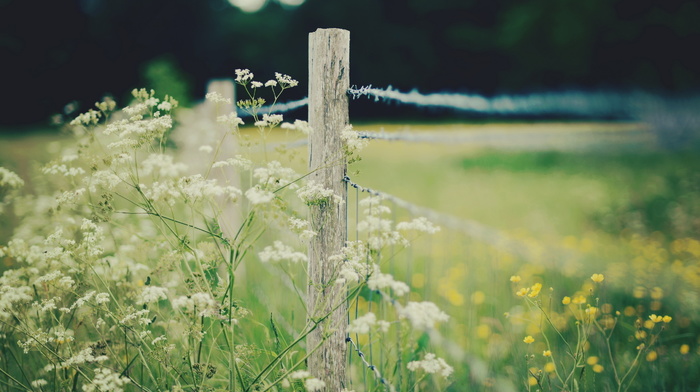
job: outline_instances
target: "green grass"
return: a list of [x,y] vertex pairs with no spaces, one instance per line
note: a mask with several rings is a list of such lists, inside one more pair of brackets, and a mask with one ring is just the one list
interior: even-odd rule
[[[693,152],[655,152],[645,145],[636,151],[620,150],[565,152],[558,151],[524,152],[486,149],[464,144],[438,144],[373,141],[362,154],[363,160],[350,166],[349,173],[354,182],[446,214],[475,221],[494,229],[527,249],[527,256],[512,253],[447,229],[435,236],[420,238],[409,248],[388,259],[386,268],[415,287],[411,298],[433,300],[452,314],[452,321],[439,328],[445,340],[429,343],[437,350],[452,354],[446,356],[456,367],[452,390],[504,390],[527,378],[527,364],[522,359],[529,348],[523,345],[522,336],[531,333],[527,322],[519,324],[503,316],[504,312],[524,312],[523,300],[512,295],[516,288],[542,282],[545,286],[542,296],[551,299],[555,310],[563,295],[572,295],[587,287],[591,273],[604,273],[607,281],[599,297],[621,312],[630,305],[643,319],[651,312],[673,315],[675,322],[659,343],[659,360],[647,362],[637,382],[650,388],[689,391],[698,377],[683,370],[698,364],[697,341],[700,331],[699,304],[693,304],[693,293],[700,293],[700,283],[685,279],[700,270],[699,255],[673,251],[673,241],[682,238],[697,238],[700,231],[700,156]],[[47,160],[50,142],[63,138],[55,134],[35,134],[29,137],[3,137],[0,141],[0,163],[28,177],[33,160]],[[275,287],[248,285],[255,293],[241,293],[244,304],[256,315],[256,322],[271,324],[271,319],[295,322],[304,313],[300,304],[289,304],[289,293],[279,294]],[[627,341],[634,332],[634,315],[626,319],[628,329],[618,328],[619,352],[634,351],[637,341]],[[413,132],[472,132],[475,126],[451,125],[412,125]],[[357,130],[400,131],[405,126],[368,123]],[[275,273],[251,263],[245,274],[260,278]],[[516,133],[536,127],[532,124],[498,124]],[[648,294],[653,287],[662,287],[666,294],[659,301]],[[566,133],[566,126],[542,125],[548,133]],[[378,306],[377,298],[365,292],[363,306]],[[678,355],[680,344],[690,344],[692,358]],[[283,323],[276,324],[285,339],[293,335]],[[524,282],[515,286],[507,280],[512,275],[521,275]],[[351,190],[348,208],[353,221],[355,196]],[[2,243],[7,238],[9,226],[6,221],[0,234]],[[595,386],[595,373],[588,371],[583,377]],[[639,298],[632,293],[640,287],[648,291]],[[531,350],[543,351],[540,338]],[[391,374],[390,366],[383,363],[382,374]],[[573,133],[584,125],[568,124]],[[396,208],[396,217],[410,215]],[[671,267],[677,259],[682,267]],[[350,238],[355,236],[351,221]]]

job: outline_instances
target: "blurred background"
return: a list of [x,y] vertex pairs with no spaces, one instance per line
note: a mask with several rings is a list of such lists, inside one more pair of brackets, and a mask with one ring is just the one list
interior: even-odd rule
[[[6,93],[0,111],[0,128],[7,132],[12,126],[43,123],[74,101],[70,108],[85,110],[108,93],[122,103],[130,89],[144,86],[173,95],[185,103],[203,98],[206,82],[213,78],[232,77],[235,68],[249,68],[264,78],[278,72],[290,74],[306,86],[308,33],[320,27],[336,27],[351,30],[351,80],[352,84],[405,89],[417,88],[425,92],[447,91],[492,94],[568,89],[644,90],[659,93],[687,94],[700,88],[700,56],[696,56],[700,39],[700,6],[696,1],[608,0],[571,1],[567,0],[363,0],[345,1],[323,0],[153,0],[131,1],[103,0],[0,0],[0,85]],[[352,110],[353,119],[374,119],[415,112],[414,108],[389,108],[359,103]],[[286,96],[291,99],[305,95],[304,87]]]

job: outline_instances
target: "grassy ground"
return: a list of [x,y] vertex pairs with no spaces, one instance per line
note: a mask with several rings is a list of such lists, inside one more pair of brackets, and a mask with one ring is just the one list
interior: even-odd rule
[[[508,150],[471,144],[411,143],[395,141],[372,141],[359,162],[352,165],[348,173],[355,182],[448,215],[477,222],[500,236],[502,246],[491,245],[459,231],[446,229],[434,237],[421,238],[389,260],[387,267],[414,286],[413,298],[435,301],[452,315],[452,321],[441,326],[442,340],[433,338],[434,350],[444,352],[456,369],[452,390],[503,390],[528,388],[528,368],[544,369],[543,381],[551,375],[542,361],[524,361],[525,353],[541,353],[546,347],[537,333],[551,333],[514,293],[517,288],[541,282],[551,303],[550,311],[562,315],[561,298],[583,292],[591,287],[590,274],[603,272],[606,277],[599,304],[610,303],[609,315],[619,310],[626,317],[615,332],[619,341],[614,350],[635,352],[635,320],[647,318],[651,312],[672,315],[675,322],[654,346],[654,355],[643,353],[643,369],[634,385],[645,385],[651,390],[693,390],[698,376],[682,370],[697,366],[700,329],[700,245],[694,248],[700,223],[700,158],[693,152],[658,152],[650,148],[653,140],[638,134],[624,136],[630,125],[548,124],[541,126],[512,124],[478,126],[410,126],[411,132],[482,133],[494,130],[513,140],[536,129],[543,131],[535,136],[549,139],[556,133],[559,147],[567,132],[578,137],[575,152],[568,143],[562,151],[520,151],[511,145]],[[0,162],[27,178],[33,159],[43,160],[58,135],[35,134],[30,137],[1,137],[0,142]],[[617,390],[616,386],[590,370],[581,376],[590,390]],[[405,125],[367,124],[355,128],[359,130],[394,132],[406,131]],[[271,310],[259,303],[263,289],[259,288],[247,301],[260,312]],[[590,357],[601,357],[602,344],[594,341],[590,346]],[[532,347],[523,344],[522,339],[525,334],[538,338]],[[562,356],[562,342],[554,342],[551,350]],[[354,216],[354,193],[350,192],[349,215]],[[509,276],[520,275],[523,284],[510,283]],[[288,312],[293,320],[295,308],[285,309],[281,303],[279,312]],[[369,295],[362,306],[379,303]],[[383,374],[391,374],[391,364],[383,364]],[[572,336],[573,327],[562,328],[567,338]],[[9,232],[5,223],[0,240],[4,240]],[[618,140],[620,149],[610,148],[612,140]],[[397,207],[396,216],[411,215]],[[608,148],[598,149],[599,141],[604,139]],[[689,353],[682,354],[682,345],[689,345]],[[298,157],[305,156],[305,149],[298,149]],[[609,371],[612,365],[601,360]],[[268,271],[250,271],[261,275]],[[520,251],[512,251],[515,243]]]

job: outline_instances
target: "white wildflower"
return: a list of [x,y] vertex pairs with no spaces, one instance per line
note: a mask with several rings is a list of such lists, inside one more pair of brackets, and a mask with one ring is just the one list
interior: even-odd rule
[[304,381],[304,385],[305,387],[308,392],[313,392],[322,391],[325,387],[326,386],[325,382],[317,378],[309,378]]
[[433,234],[440,231],[440,227],[435,225],[424,217],[416,218],[409,222],[401,222],[396,225],[396,230],[411,230]]
[[293,79],[288,75],[279,73],[275,73],[275,77],[280,86],[284,88],[289,87],[294,87],[298,85],[298,81],[297,81]]
[[265,87],[273,87],[277,86],[277,81],[275,80],[269,80],[265,83]]
[[263,83],[256,81],[252,81],[251,83],[251,87],[255,88],[259,88],[263,86]]
[[172,156],[164,154],[152,154],[142,161],[140,168],[141,170],[140,174],[145,175],[153,174],[162,177],[176,177],[185,172],[188,168],[186,164],[182,163],[174,163]]
[[108,391],[113,392],[122,392],[124,391],[122,387],[130,383],[129,379],[107,368],[99,368],[95,370],[95,374],[90,384],[84,384],[82,388],[84,392],[104,392]]
[[249,69],[236,69],[235,71],[236,77],[235,81],[239,83],[240,84],[245,84],[254,77],[254,76],[253,72],[252,74]]
[[283,121],[283,115],[279,114],[263,114],[262,121],[266,123],[267,125],[265,126],[273,127],[277,126],[279,124]]
[[281,128],[285,129],[296,130],[302,132],[302,133],[307,135],[311,133],[312,133],[312,129],[309,125],[308,122],[301,120],[295,120],[295,121],[292,125],[292,123],[285,122],[281,124]]
[[15,173],[3,167],[0,167],[0,187],[7,187],[13,189],[19,188],[24,185],[24,181]]
[[346,146],[349,153],[355,153],[360,151],[365,148],[368,144],[368,140],[366,138],[362,138],[358,132],[353,130],[351,125],[342,130],[340,137],[344,141]]
[[298,371],[294,371],[289,374],[289,378],[294,379],[304,379],[312,376],[311,375],[310,372],[306,370],[296,370]]
[[145,286],[140,295],[136,300],[136,303],[140,305],[145,304],[156,302],[162,300],[167,299],[167,295],[168,289],[166,288],[154,286]]
[[275,196],[272,192],[265,190],[260,189],[259,186],[255,186],[255,187],[248,189],[245,193],[246,198],[254,205],[268,203],[272,201]]
[[98,304],[102,304],[110,302],[110,295],[107,293],[106,293],[102,292],[104,293],[100,293],[95,296],[95,302]]
[[433,329],[436,322],[443,322],[448,320],[449,316],[438,308],[434,303],[426,301],[422,302],[409,302],[405,307],[398,309],[399,318],[408,320],[415,329],[422,330]]
[[310,181],[296,192],[300,199],[308,205],[312,205],[324,203],[331,201],[336,204],[342,204],[343,202],[342,198],[334,193],[332,189],[325,188],[320,184],[314,181]]
[[394,280],[393,276],[389,274],[384,274],[380,272],[378,266],[375,265],[375,270],[369,278],[367,282],[368,288],[372,290],[379,290],[387,288],[391,288],[396,296],[402,296],[408,293],[410,290],[409,286],[406,283]]
[[294,251],[293,248],[284,244],[280,241],[274,241],[274,246],[266,246],[258,255],[261,261],[265,263],[270,261],[275,262],[286,260],[288,260],[294,263],[308,261],[307,255],[303,253]]
[[377,323],[376,315],[372,312],[368,312],[368,313],[353,320],[349,325],[347,329],[347,333],[352,334],[352,333],[361,334],[366,334],[370,332],[370,328]]
[[210,294],[206,293],[195,293],[188,296],[182,296],[175,299],[172,302],[173,308],[180,309],[185,313],[195,315],[198,317],[211,317],[219,314],[219,307],[217,301],[212,298]]
[[256,168],[253,173],[253,176],[258,180],[260,185],[264,187],[276,187],[288,186],[289,189],[297,189],[298,185],[291,183],[299,178],[299,175],[292,169],[284,166],[278,161],[270,161],[266,167]]
[[219,103],[232,104],[232,100],[230,98],[226,98],[221,94],[218,92],[210,92],[205,95],[205,99],[212,102],[217,103]]
[[228,115],[218,116],[217,118],[217,122],[220,123],[226,124],[233,127],[237,127],[244,124],[243,120],[237,116],[236,115],[235,113],[229,113]]
[[240,168],[244,170],[249,170],[252,165],[252,161],[240,155],[236,155],[236,156],[232,158],[228,158],[227,160],[223,161],[218,161],[212,164],[212,168],[216,168],[223,167],[232,166]]
[[43,379],[37,379],[31,382],[31,386],[35,388],[40,388],[40,387],[48,385],[48,381],[47,381]]
[[451,366],[447,364],[445,360],[436,356],[435,354],[431,353],[427,353],[422,361],[412,361],[407,364],[407,368],[411,371],[415,371],[419,369],[423,369],[427,373],[433,374],[437,373],[441,375],[446,378],[452,374],[454,370]]

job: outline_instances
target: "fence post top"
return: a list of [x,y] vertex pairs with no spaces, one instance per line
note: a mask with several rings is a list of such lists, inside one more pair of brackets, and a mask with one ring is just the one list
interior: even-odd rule
[[348,33],[349,35],[349,30],[338,28],[318,28],[313,32],[309,34],[320,33]]

